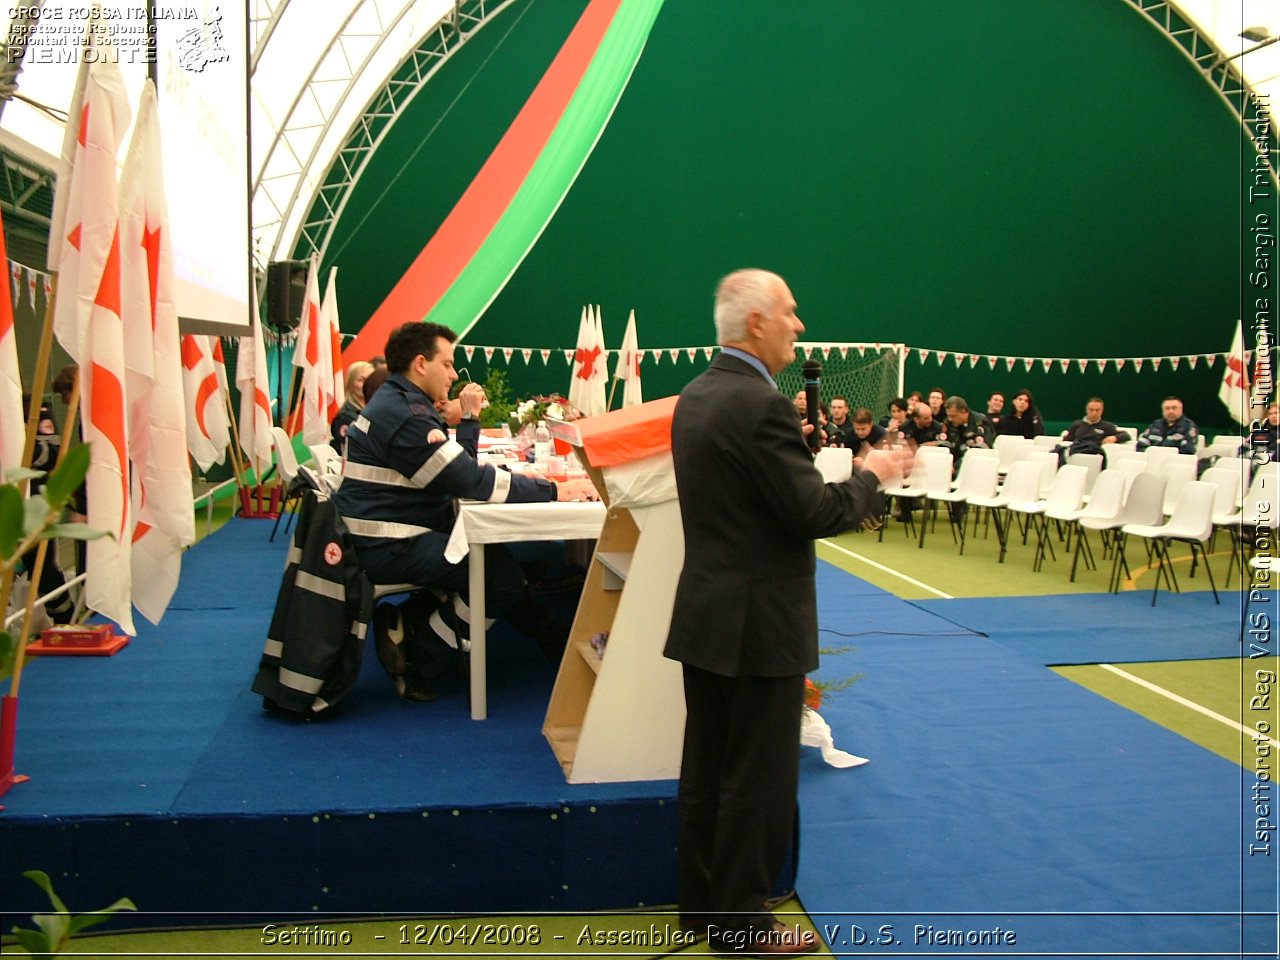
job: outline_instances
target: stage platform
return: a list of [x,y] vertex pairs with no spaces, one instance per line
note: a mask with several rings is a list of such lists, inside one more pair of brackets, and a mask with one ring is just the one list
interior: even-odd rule
[[[127,895],[145,912],[141,920],[167,925],[237,923],[256,916],[629,909],[674,903],[676,896],[675,781],[569,786],[540,731],[555,672],[533,643],[499,623],[490,636],[488,720],[471,721],[462,677],[443,677],[437,702],[412,705],[396,698],[368,643],[360,682],[334,717],[310,723],[264,710],[250,688],[280,580],[287,537],[269,543],[270,521],[235,520],[187,553],[179,593],[159,628],[140,621],[138,637],[113,658],[40,658],[29,661],[20,686],[16,771],[31,777],[1,797],[0,838],[6,869],[0,872],[0,904],[7,930],[14,916],[48,907],[41,892],[20,875],[23,870],[43,869],[72,909],[93,909]],[[569,617],[577,594],[545,595]]]

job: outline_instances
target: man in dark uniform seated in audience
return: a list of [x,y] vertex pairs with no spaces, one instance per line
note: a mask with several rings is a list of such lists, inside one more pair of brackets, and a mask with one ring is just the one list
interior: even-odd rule
[[953,456],[953,473],[958,472],[960,464],[967,450],[974,447],[991,448],[994,433],[991,423],[982,413],[970,410],[964,398],[954,395],[945,400],[945,408],[948,422],[945,445],[951,449]]
[[888,431],[874,422],[873,412],[869,408],[861,407],[854,411],[850,420],[850,438],[845,445],[853,450],[855,461],[864,458],[873,449],[882,449],[888,446]]
[[[468,593],[468,563],[449,564],[443,556],[455,518],[455,500],[462,498],[499,503],[596,499],[595,489],[587,479],[554,483],[537,476],[523,476],[478,463],[474,456],[480,428],[478,414],[485,397],[482,386],[468,383],[459,396],[462,418],[453,441],[435,403],[446,400],[457,375],[453,362],[455,333],[440,324],[411,322],[394,330],[386,345],[389,376],[348,429],[345,479],[333,498],[356,544],[359,564],[374,584],[408,583],[435,587],[464,599]],[[374,620],[379,655],[406,700],[427,700],[435,698],[421,673],[404,660],[403,641],[408,634],[425,635],[428,629],[449,646],[468,648],[466,609],[437,608],[419,598],[397,607],[381,606]],[[529,590],[519,566],[502,544],[485,546],[487,609],[510,620],[521,632],[535,639],[549,659],[560,655],[569,631]]]
[[1198,429],[1194,421],[1184,415],[1183,401],[1175,396],[1168,396],[1162,402],[1162,418],[1155,420],[1137,439],[1137,449],[1142,452],[1151,446],[1176,447],[1180,453],[1194,455],[1198,448]]
[[1097,397],[1092,397],[1087,402],[1084,417],[1072,423],[1066,432],[1063,443],[1059,448],[1064,462],[1067,455],[1075,453],[1102,453],[1103,445],[1119,442],[1121,432],[1114,423],[1102,419],[1104,408],[1103,401]]
[[854,421],[851,415],[848,400],[843,396],[835,396],[830,403],[830,415],[828,419],[828,432],[830,436],[828,445],[855,449],[855,454],[861,444],[861,440],[854,435]]

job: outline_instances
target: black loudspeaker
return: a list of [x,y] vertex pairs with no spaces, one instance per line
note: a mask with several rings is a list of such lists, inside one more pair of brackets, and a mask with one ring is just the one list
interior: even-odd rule
[[298,326],[305,298],[306,278],[306,264],[298,261],[277,261],[269,264],[267,282],[267,323],[277,331],[290,331]]

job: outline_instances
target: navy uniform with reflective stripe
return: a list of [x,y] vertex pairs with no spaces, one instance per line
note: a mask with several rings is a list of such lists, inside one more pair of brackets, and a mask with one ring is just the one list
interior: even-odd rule
[[[347,458],[342,485],[333,496],[349,532],[353,535],[361,567],[375,584],[410,583],[441,586],[452,592],[467,593],[467,564],[448,564],[443,555],[455,518],[455,501],[459,498],[493,502],[537,502],[555,500],[555,486],[546,480],[516,475],[476,461],[474,455],[477,424],[463,423],[461,442],[449,438],[447,428],[429,397],[402,375],[391,374],[347,431]],[[489,609],[500,615],[525,589],[520,568],[505,550],[486,548],[486,589]]]
[[1150,446],[1175,447],[1183,454],[1195,454],[1198,447],[1198,428],[1190,418],[1183,416],[1172,425],[1162,418],[1155,421],[1138,438],[1136,446],[1140,452]]

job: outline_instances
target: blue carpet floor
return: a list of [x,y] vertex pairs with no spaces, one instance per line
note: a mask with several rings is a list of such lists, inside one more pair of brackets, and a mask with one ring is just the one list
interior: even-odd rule
[[[821,711],[843,749],[871,758],[867,766],[842,771],[825,766],[815,751],[806,751],[802,782],[802,842],[798,891],[835,951],[860,955],[943,955],[963,945],[965,956],[1234,955],[1241,947],[1274,952],[1278,853],[1249,856],[1254,830],[1253,774],[1045,669],[1044,663],[1240,655],[1238,606],[1216,607],[1201,594],[1162,598],[1154,613],[1148,597],[1120,596],[905,602],[876,597],[870,618],[866,587],[827,567],[818,578],[822,625],[867,624],[882,632],[849,640],[852,650],[824,655],[821,678],[864,674],[852,687],[828,697]],[[935,618],[936,637],[901,636],[922,628],[921,613]]]

